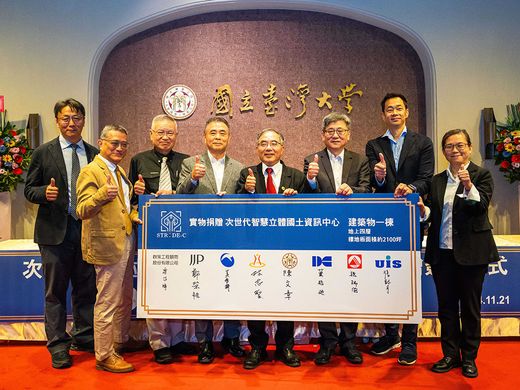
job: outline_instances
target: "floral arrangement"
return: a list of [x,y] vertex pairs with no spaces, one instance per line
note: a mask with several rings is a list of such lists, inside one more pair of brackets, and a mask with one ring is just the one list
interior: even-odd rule
[[520,181],[520,103],[507,105],[507,117],[505,125],[497,123],[494,145],[495,143],[495,165],[499,165],[499,170],[503,172],[507,180],[511,183],[516,181]]
[[17,130],[16,126],[6,121],[7,112],[0,112],[0,192],[11,191],[15,189],[18,183],[24,182],[22,175],[29,168],[31,152],[29,148],[23,129]]

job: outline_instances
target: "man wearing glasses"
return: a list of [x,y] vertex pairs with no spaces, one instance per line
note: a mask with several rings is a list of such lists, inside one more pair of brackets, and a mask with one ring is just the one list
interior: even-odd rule
[[[176,193],[182,161],[189,156],[188,155],[174,151],[178,132],[176,120],[166,115],[162,114],[154,117],[149,131],[153,149],[139,153],[130,160],[129,179],[134,185],[134,194],[139,195],[146,194],[167,195]],[[146,322],[148,328],[149,342],[154,354],[154,360],[159,364],[169,364],[173,362],[173,354],[194,354],[196,350],[184,341],[183,320],[161,319],[147,318]],[[137,205],[137,197],[133,197],[133,203]]]
[[[434,169],[434,154],[432,141],[424,135],[411,131],[405,126],[409,113],[407,100],[402,94],[390,93],[383,98],[381,105],[382,112],[381,116],[387,128],[385,134],[368,142],[366,146],[366,153],[371,169],[371,181],[376,193],[392,193],[397,198],[414,192],[419,193],[423,198],[429,192]],[[386,335],[373,345],[370,352],[376,355],[382,355],[402,345],[401,351],[398,358],[398,363],[402,365],[414,365],[417,359],[417,332],[418,326],[414,324],[403,324],[402,338],[398,337],[399,324],[385,324]],[[422,241],[422,228],[421,230],[421,243]]]
[[[31,202],[39,205],[34,234],[34,241],[39,244],[43,266],[45,289],[45,330],[47,338],[47,348],[51,354],[52,366],[58,369],[69,368],[73,363],[68,349],[94,352],[93,309],[96,295],[95,274],[93,266],[82,261],[81,244],[81,221],[76,214],[76,182],[80,169],[92,161],[98,150],[84,141],[81,136],[85,121],[85,107],[75,99],[70,98],[56,103],[54,109],[56,124],[60,133],[58,137],[38,147],[33,153],[24,191],[25,197]],[[69,335],[66,330],[67,303],[66,295],[70,281],[71,287],[73,326]]]
[[[341,196],[347,196],[353,193],[371,193],[370,180],[370,170],[367,158],[354,152],[346,150],[346,146],[350,139],[351,121],[347,115],[335,112],[331,112],[323,120],[322,133],[321,137],[326,149],[307,156],[304,161],[304,171],[311,187],[322,193],[334,193]],[[351,364],[361,364],[363,360],[362,356],[355,344],[355,340],[358,323],[340,323],[340,333],[338,338],[336,324],[331,322],[319,322],[318,325],[321,336],[320,349],[314,359],[316,365],[328,364],[338,343],[341,352]]]
[[83,220],[82,233],[82,249],[84,260],[94,265],[96,276],[97,297],[94,307],[94,329],[96,364],[97,369],[118,373],[134,371],[134,367],[123,359],[115,350],[115,345],[125,345],[129,338],[129,333],[133,291],[134,238],[133,223],[141,223],[138,217],[136,208],[131,205],[132,185],[123,171],[118,165],[126,154],[128,147],[127,132],[124,127],[117,125],[106,125],[102,131],[98,142],[100,152],[91,163],[82,169],[77,182],[77,214]]
[[[282,194],[286,197],[306,192],[313,192],[304,174],[300,171],[294,168],[286,166],[281,160],[284,152],[284,137],[279,131],[272,129],[265,129],[258,135],[256,151],[258,156],[261,161],[259,165],[244,168],[241,172],[236,193],[251,194]],[[269,337],[265,330],[265,320],[249,320],[248,325],[251,334],[249,340],[252,347],[251,351],[246,358],[243,365],[245,369],[254,369],[267,359],[267,348]],[[277,321],[277,328],[275,336],[276,348],[276,357],[289,367],[299,367],[301,363],[299,358],[293,348],[294,344],[294,321]]]

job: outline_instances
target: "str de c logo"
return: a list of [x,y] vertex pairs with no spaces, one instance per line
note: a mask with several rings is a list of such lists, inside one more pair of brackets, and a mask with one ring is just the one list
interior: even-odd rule
[[161,211],[160,224],[160,233],[157,233],[157,238],[186,238],[186,233],[182,233],[182,215],[181,211]]

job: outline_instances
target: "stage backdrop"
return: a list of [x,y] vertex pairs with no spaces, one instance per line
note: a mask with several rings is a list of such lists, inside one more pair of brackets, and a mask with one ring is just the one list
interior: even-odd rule
[[[131,145],[123,165],[127,167],[131,156],[150,147],[148,131],[152,117],[163,112],[161,104],[163,94],[171,85],[182,84],[191,88],[199,101],[192,116],[179,122],[179,134],[176,149],[191,155],[203,151],[202,133],[206,119],[217,111],[228,111],[224,116],[230,121],[232,134],[229,155],[247,164],[256,163],[255,136],[262,128],[271,127],[281,130],[287,138],[285,163],[301,169],[306,155],[323,148],[320,136],[322,118],[332,110],[350,114],[354,124],[349,148],[363,154],[366,142],[382,133],[380,100],[389,91],[403,92],[408,98],[410,105],[409,128],[425,133],[425,110],[424,73],[418,56],[409,44],[395,34],[354,20],[321,13],[293,11],[250,10],[199,15],[171,22],[130,37],[116,46],[106,60],[100,77],[99,98],[100,127],[110,122],[122,124],[129,130]],[[243,102],[250,97],[248,106]],[[241,111],[245,106],[253,109]]]

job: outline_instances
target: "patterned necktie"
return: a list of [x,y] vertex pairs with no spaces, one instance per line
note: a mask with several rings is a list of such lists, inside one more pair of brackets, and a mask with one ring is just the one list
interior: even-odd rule
[[275,194],[277,193],[275,188],[273,179],[272,175],[273,169],[269,167],[269,168],[266,169],[267,174],[267,178],[266,193],[269,194]]
[[70,204],[70,214],[76,221],[78,218],[76,211],[77,201],[76,188],[77,180],[79,175],[80,169],[80,165],[79,158],[77,152],[78,145],[73,143],[69,146],[72,148],[72,162],[71,173]]
[[162,159],[160,174],[159,183],[159,190],[163,190],[172,191],[171,179],[169,169],[166,162],[167,162],[167,158],[165,155]]

